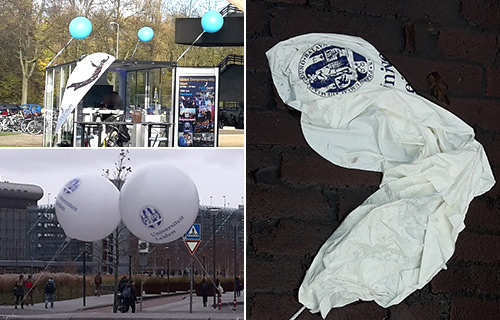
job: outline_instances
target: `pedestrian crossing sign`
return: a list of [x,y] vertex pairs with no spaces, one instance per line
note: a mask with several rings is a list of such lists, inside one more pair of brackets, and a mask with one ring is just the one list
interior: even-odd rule
[[185,239],[188,240],[201,240],[201,225],[199,224],[193,224],[186,233],[185,235]]

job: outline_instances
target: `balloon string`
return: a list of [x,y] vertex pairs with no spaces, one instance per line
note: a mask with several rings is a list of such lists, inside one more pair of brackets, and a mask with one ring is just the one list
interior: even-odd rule
[[[50,266],[53,261],[64,251],[69,244],[71,240],[71,238],[66,238],[62,244],[61,244],[56,252],[52,258],[47,264],[43,271],[40,273],[42,274],[45,273]],[[41,275],[34,281],[33,285],[24,296],[22,300],[21,301],[21,305],[22,303],[23,305],[27,298],[30,293],[34,289],[41,278]],[[16,312],[14,311],[12,314]]]
[[201,37],[205,32],[204,30],[193,42],[181,55],[176,61],[177,63],[190,49]]
[[289,320],[294,320],[304,311],[306,307],[304,306],[298,310]]
[[131,55],[130,59],[132,59],[135,54],[137,49],[140,42],[140,41],[139,39],[136,45],[132,55]]
[[72,36],[71,38],[68,42],[56,55],[49,63],[46,67],[47,69],[53,62],[63,51],[71,42],[74,38]]

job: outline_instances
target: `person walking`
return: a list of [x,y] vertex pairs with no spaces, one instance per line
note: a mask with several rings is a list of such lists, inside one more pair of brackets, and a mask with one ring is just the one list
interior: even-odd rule
[[241,281],[240,276],[237,276],[235,279],[236,289],[235,287],[237,297],[240,297],[241,293],[242,285]]
[[101,273],[100,272],[95,276],[94,280],[95,290],[95,296],[96,296],[100,297],[100,293],[101,289],[102,281]]
[[21,274],[15,284],[14,290],[14,294],[16,298],[15,305],[15,309],[17,309],[17,307],[20,303],[21,309],[23,309],[24,301],[25,285],[24,276]]
[[48,281],[45,285],[44,292],[45,290],[45,308],[48,308],[48,303],[50,300],[51,304],[51,308],[53,308],[54,304],[54,294],[56,290],[56,287],[55,282],[54,282],[52,277],[50,277]]
[[201,291],[203,299],[203,306],[206,307],[207,307],[208,295],[209,286],[206,280],[203,278],[200,284]]
[[136,296],[135,283],[133,280],[129,280],[129,281],[126,287],[123,291],[122,296],[123,296],[124,308],[123,313],[127,313],[129,309],[130,306],[132,310],[132,313],[135,313]]
[[27,291],[25,299],[27,307],[29,304],[31,300],[31,306],[35,305],[33,303],[33,296],[34,284],[32,279],[32,275],[28,275],[28,277],[25,283],[25,287]]

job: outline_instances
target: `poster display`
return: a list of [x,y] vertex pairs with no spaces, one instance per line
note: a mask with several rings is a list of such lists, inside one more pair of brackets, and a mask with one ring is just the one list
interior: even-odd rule
[[176,124],[176,137],[175,142],[177,147],[213,147],[217,146],[217,114],[218,96],[217,92],[218,78],[218,68],[176,68],[176,115],[177,119]]

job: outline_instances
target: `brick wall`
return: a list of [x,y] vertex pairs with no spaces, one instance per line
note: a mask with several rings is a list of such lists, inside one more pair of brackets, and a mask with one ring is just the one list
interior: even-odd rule
[[[315,254],[347,214],[359,205],[378,188],[381,174],[340,168],[319,157],[305,142],[300,127],[300,114],[285,106],[273,88],[265,52],[278,42],[300,34],[315,32],[329,32],[361,36],[370,42],[400,70],[421,95],[436,101],[431,95],[427,78],[431,71],[437,72],[448,86],[449,105],[444,106],[473,127],[490,160],[495,176],[499,176],[500,152],[497,141],[500,137],[500,2],[491,0],[411,1],[382,0],[378,1],[302,0],[260,1],[247,0],[247,219],[248,223],[247,254],[247,311],[249,319],[287,319],[300,308],[297,298],[298,288]],[[472,202],[466,220],[467,227],[459,236],[455,254],[448,263],[448,270],[441,271],[428,285],[414,293],[398,305],[385,309],[372,302],[359,302],[331,311],[327,319],[455,320],[500,319],[500,186],[496,185],[491,191]],[[321,319],[318,313],[314,315],[306,311],[298,319]]]

